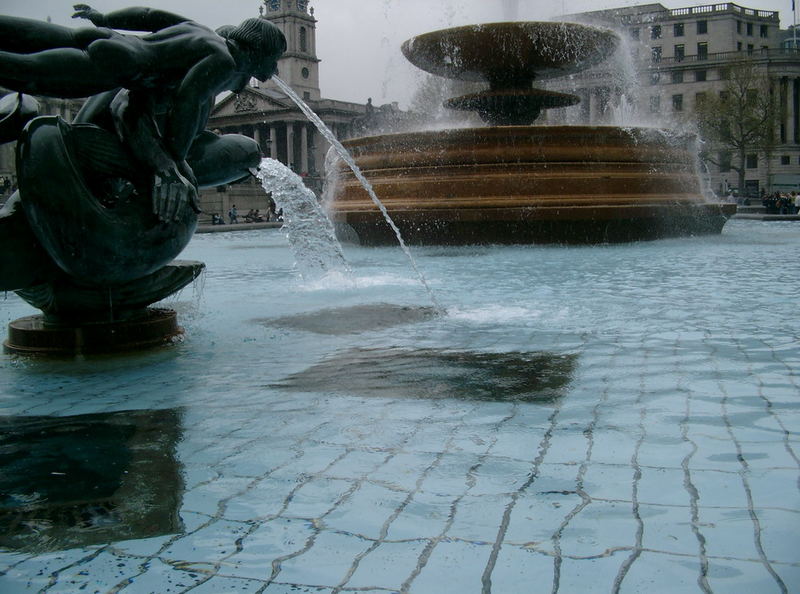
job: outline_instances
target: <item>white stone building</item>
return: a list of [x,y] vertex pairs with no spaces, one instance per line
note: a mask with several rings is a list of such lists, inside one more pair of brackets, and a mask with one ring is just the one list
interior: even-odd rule
[[[551,83],[550,87],[575,92],[583,99],[577,106],[560,110],[552,110],[548,117],[550,122],[562,120],[585,123],[649,123],[666,126],[692,126],[694,106],[708,93],[719,93],[724,87],[727,68],[749,60],[770,81],[771,91],[777,95],[779,115],[776,133],[778,143],[769,159],[760,151],[747,155],[744,191],[754,196],[761,191],[800,189],[800,49],[794,46],[790,35],[780,29],[779,13],[743,7],[732,3],[721,3],[673,9],[655,3],[615,9],[569,15],[564,20],[587,22],[611,28],[622,34],[622,58],[591,71]],[[709,163],[708,170],[711,187],[720,193],[737,183],[737,172]]]

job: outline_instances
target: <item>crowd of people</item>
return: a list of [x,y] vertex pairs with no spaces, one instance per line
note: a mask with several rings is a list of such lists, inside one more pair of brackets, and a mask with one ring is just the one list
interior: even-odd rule
[[795,214],[800,213],[800,193],[793,191],[789,193],[776,192],[769,194],[762,192],[761,201],[768,214]]
[[[270,222],[279,222],[283,221],[283,209],[277,209],[277,204],[270,198],[267,212],[262,214],[260,209],[250,209],[247,214],[243,217],[245,223]],[[230,224],[239,224],[239,218],[238,209],[234,203],[228,211],[228,219]],[[224,218],[221,214],[213,213],[211,219],[211,225],[222,225],[226,224]]]

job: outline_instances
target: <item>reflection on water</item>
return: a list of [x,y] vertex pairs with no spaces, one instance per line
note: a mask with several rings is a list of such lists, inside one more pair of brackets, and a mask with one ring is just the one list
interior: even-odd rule
[[577,355],[539,352],[492,353],[430,349],[383,348],[379,349],[354,348],[340,352],[299,373],[288,376],[278,386],[298,391],[343,393],[392,398],[455,398],[469,400],[497,401],[552,402],[565,394],[577,364]]
[[314,332],[319,334],[338,335],[352,334],[389,328],[395,326],[426,321],[438,315],[434,307],[413,307],[384,303],[378,303],[326,309],[284,317],[255,320],[269,326]]
[[60,417],[43,416],[0,417],[0,548],[33,551],[57,550],[121,540],[144,538],[182,531],[178,513],[183,489],[180,468],[175,456],[175,447],[181,436],[180,410],[154,410],[150,411],[128,411]]

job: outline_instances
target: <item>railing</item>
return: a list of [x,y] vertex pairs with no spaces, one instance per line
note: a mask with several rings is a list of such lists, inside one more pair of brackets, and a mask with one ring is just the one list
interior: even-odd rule
[[707,14],[715,12],[725,12],[730,11],[739,13],[748,16],[774,20],[778,20],[779,16],[779,11],[770,11],[746,8],[733,3],[719,3],[707,5],[673,9],[667,10],[668,15],[672,17],[703,14]]
[[651,67],[656,68],[663,65],[671,65],[689,62],[705,62],[722,61],[734,59],[787,57],[793,56],[800,60],[800,48],[770,48],[768,49],[762,49],[742,50],[693,55],[688,55],[681,57],[662,57],[658,59],[653,59]]

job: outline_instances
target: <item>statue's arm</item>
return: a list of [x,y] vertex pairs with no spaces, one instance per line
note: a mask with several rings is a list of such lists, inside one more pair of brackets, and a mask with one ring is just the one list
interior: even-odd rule
[[75,4],[73,18],[86,18],[99,27],[133,31],[147,31],[154,32],[190,20],[185,17],[176,14],[161,10],[143,7],[132,7],[106,13],[102,13],[85,4]]

